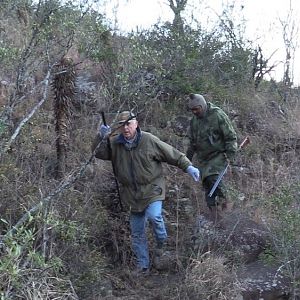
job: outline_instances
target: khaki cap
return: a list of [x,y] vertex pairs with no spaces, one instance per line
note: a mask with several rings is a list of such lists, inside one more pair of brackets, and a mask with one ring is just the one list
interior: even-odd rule
[[122,124],[131,120],[136,120],[136,116],[130,111],[124,111],[120,113],[117,118],[117,122],[118,124]]

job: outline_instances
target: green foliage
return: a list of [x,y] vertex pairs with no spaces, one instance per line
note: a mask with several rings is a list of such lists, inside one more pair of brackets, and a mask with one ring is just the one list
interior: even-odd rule
[[[278,221],[274,223],[277,225],[279,221],[284,226],[283,230],[287,230],[286,233],[291,232],[289,233],[294,234],[300,238],[299,232],[300,234],[300,220],[299,209],[297,201],[297,196],[300,191],[300,185],[292,185],[290,186],[285,186],[280,189],[279,192],[271,196],[266,205],[270,206],[274,219]],[[294,236],[292,238],[287,240],[294,240]]]
[[[299,202],[300,184],[292,184],[281,187],[278,192],[270,196],[264,203],[266,209],[270,212],[271,216],[270,224],[271,236],[273,241],[272,250],[269,251],[275,260],[281,264],[281,267],[285,274],[291,278],[291,282],[296,275],[295,273],[300,263],[300,211]],[[296,288],[296,283],[294,283],[294,288]]]
[[0,61],[2,61],[2,63],[11,63],[19,57],[20,50],[19,49],[14,47],[10,47],[0,46]]
[[[3,244],[1,245],[4,252],[1,257],[0,264],[0,271],[1,275],[0,286],[0,291],[2,298],[5,290],[9,289],[9,286],[15,287],[19,287],[21,279],[23,275],[21,264],[24,259],[24,249],[32,248],[34,237],[33,231],[26,229],[22,226],[17,232],[15,237],[9,237],[5,239]],[[6,224],[8,222],[3,220]]]
[[259,259],[271,265],[277,262],[277,255],[275,251],[273,250],[271,245],[268,245],[264,251],[259,255]]
[[87,236],[88,238],[87,229],[82,222],[80,223],[76,221],[68,220],[61,220],[52,215],[53,216],[49,215],[47,219],[47,222],[49,226],[53,227],[57,235],[57,238],[61,241],[67,243],[72,243],[73,246],[79,245],[82,243],[86,242]]
[[[181,110],[185,108],[185,103],[182,96],[186,95],[192,92],[210,93],[217,96],[216,98],[226,98],[231,93],[230,89],[232,86],[244,88],[249,82],[251,66],[251,52],[239,41],[225,39],[223,31],[206,31],[200,27],[193,29],[188,26],[184,26],[184,32],[174,30],[171,24],[166,23],[165,25],[155,27],[151,30],[130,35],[129,52],[130,62],[124,69],[128,74],[129,85],[126,89],[126,96],[138,102],[138,99],[143,99],[144,103],[148,101],[147,96],[151,98],[155,97],[162,92],[170,95],[170,99],[177,109]],[[153,81],[146,79],[152,76]]]
[[[45,256],[40,249],[37,231],[27,225],[17,229],[15,233],[6,237],[2,245],[2,253],[0,263],[0,291],[1,299],[13,299],[14,295],[19,293],[28,289],[28,284],[27,280],[40,281],[39,287],[42,288],[42,281],[47,281],[51,278],[63,278],[63,273],[64,263],[60,257],[53,255],[50,257]],[[61,221],[50,214],[47,220],[47,228],[53,227],[58,235],[57,238],[62,241],[75,244],[83,242],[86,236],[84,230],[76,222],[68,221],[65,222]],[[57,286],[58,290],[63,288],[58,279]],[[7,220],[1,219],[2,223],[9,227]],[[40,216],[34,220],[32,216],[31,223],[40,219]],[[46,286],[51,290],[54,286]],[[10,294],[12,298],[6,296]]]
[[54,0],[50,0],[52,1],[47,1],[38,6],[35,16],[32,20],[33,25],[33,29],[32,36],[38,34],[39,38],[39,43],[53,43],[58,42],[67,45],[72,38],[77,26],[80,19],[80,12],[76,8],[76,6],[70,4],[61,5],[60,1]]
[[5,132],[6,128],[6,126],[2,120],[0,118],[0,136]]
[[76,37],[78,48],[79,53],[97,62],[106,61],[112,61],[116,59],[115,55],[113,51],[112,46],[111,34],[107,27],[103,23],[103,16],[95,11],[91,11],[83,17],[81,28],[77,32]]

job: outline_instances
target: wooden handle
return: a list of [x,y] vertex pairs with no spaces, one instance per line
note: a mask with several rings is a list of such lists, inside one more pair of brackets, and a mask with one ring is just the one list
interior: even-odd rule
[[242,142],[239,147],[241,149],[248,145],[250,142],[250,138],[247,136]]

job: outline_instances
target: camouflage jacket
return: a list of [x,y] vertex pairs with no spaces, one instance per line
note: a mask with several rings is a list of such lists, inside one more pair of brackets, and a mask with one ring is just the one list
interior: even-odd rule
[[231,161],[234,157],[237,150],[237,135],[229,118],[223,110],[211,103],[208,103],[206,115],[202,119],[195,116],[191,119],[189,138],[190,138],[189,145],[187,152],[187,156],[191,161],[195,153],[198,162],[198,166],[201,168],[202,180],[207,176],[219,174],[225,167],[227,159]]
[[[105,160],[112,160],[114,167],[116,176],[120,185],[120,191],[122,203],[129,207],[132,212],[141,212],[152,202],[165,199],[165,181],[163,175],[163,168],[162,163],[164,162],[178,167],[184,171],[192,164],[188,158],[182,153],[170,145],[162,141],[155,136],[147,132],[138,130],[137,138],[133,145],[129,148],[122,134],[111,139],[111,154],[105,141],[100,144],[95,155],[98,158]],[[93,151],[102,139],[98,134],[92,146]]]

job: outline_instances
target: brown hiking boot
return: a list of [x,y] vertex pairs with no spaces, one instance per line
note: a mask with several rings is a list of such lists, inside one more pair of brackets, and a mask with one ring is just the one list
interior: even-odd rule
[[210,212],[210,219],[214,224],[218,223],[221,219],[221,216],[218,210],[218,206],[211,206],[210,208],[209,206]]
[[163,241],[158,241],[154,251],[154,256],[157,257],[161,257],[163,255],[165,248],[165,242]]
[[228,207],[227,206],[227,201],[224,201],[224,203],[223,201],[221,205],[222,211],[226,211]]
[[145,268],[137,267],[136,269],[131,272],[131,275],[134,277],[146,277],[150,275],[150,271],[149,268]]
[[217,206],[221,208],[222,211],[227,209],[227,199],[224,197],[220,196],[216,196],[216,198],[215,202]]
[[156,247],[154,251],[154,265],[156,265],[159,261],[162,256],[163,256],[164,252],[164,244],[163,242],[159,242]]
[[172,264],[173,259],[170,251],[166,251],[165,246],[164,244],[158,244],[154,251],[153,264],[153,265],[157,270],[161,271],[165,270],[169,270]]

